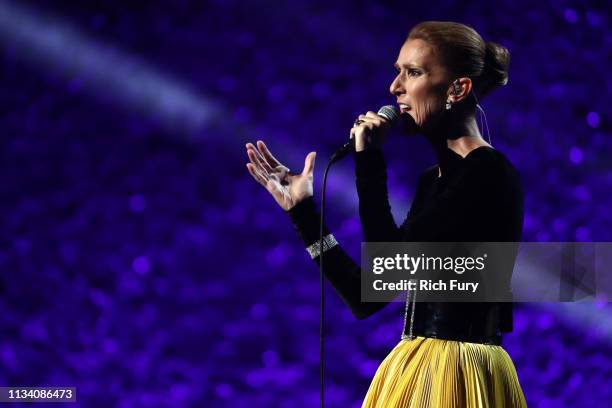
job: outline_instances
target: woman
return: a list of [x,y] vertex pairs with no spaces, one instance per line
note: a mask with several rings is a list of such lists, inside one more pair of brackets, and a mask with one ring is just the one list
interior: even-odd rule
[[[384,118],[371,111],[360,115],[351,130],[351,137],[355,139],[356,184],[359,197],[359,212],[366,242],[410,241],[423,242],[516,242],[521,240],[523,213],[523,196],[518,174],[509,161],[481,137],[475,117],[478,100],[497,87],[507,83],[508,50],[498,44],[486,42],[471,27],[451,22],[422,22],[412,29],[401,49],[395,66],[399,73],[389,87],[401,110],[403,130],[406,134],[424,134],[437,155],[438,164],[428,169],[420,176],[416,193],[407,217],[400,227],[395,224],[388,203],[385,159],[380,148],[388,127]],[[365,396],[363,407],[524,407],[526,403],[512,361],[501,345],[502,333],[512,330],[512,311],[509,303],[406,303],[403,338],[380,365]],[[307,155],[303,172],[296,175],[275,159],[263,142],[247,144],[248,172],[268,190],[283,209],[287,211],[313,259],[319,261],[319,218],[313,197],[313,175],[315,151]],[[360,269],[338,244],[328,229],[324,229],[325,275],[358,319],[365,318],[380,310],[385,304],[360,302]]]

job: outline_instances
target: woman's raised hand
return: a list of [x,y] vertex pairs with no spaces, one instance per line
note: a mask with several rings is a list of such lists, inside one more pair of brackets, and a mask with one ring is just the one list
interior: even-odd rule
[[304,168],[302,172],[298,174],[293,173],[285,166],[278,161],[267,148],[263,141],[257,141],[257,148],[251,143],[246,143],[247,154],[251,163],[246,164],[248,170],[252,177],[263,186],[274,198],[281,208],[285,210],[289,210],[301,201],[313,195],[313,175],[316,152],[311,152],[306,156]]

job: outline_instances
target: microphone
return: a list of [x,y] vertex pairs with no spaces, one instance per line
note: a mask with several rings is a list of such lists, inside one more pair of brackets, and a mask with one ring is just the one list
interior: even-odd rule
[[[393,105],[385,105],[380,108],[377,113],[379,115],[386,119],[390,126],[392,126],[396,123],[399,118],[399,111],[397,107]],[[353,138],[348,141],[339,149],[334,153],[330,160],[330,164],[335,162],[345,157],[350,153],[355,151],[355,138]]]

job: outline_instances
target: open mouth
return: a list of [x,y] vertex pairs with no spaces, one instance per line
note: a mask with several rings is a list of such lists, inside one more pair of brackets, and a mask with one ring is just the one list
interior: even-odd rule
[[399,105],[400,111],[401,113],[405,113],[409,111],[411,109],[409,105],[401,103]]

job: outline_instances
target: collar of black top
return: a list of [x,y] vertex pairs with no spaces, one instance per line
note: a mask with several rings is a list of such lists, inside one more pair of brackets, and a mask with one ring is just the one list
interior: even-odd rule
[[490,149],[490,146],[483,145],[471,150],[465,158],[448,147],[443,149],[439,157],[439,166],[443,175],[446,174],[451,173],[463,164],[464,164],[468,156],[472,155],[475,151],[479,150]]
[[451,149],[447,147],[448,148],[443,149],[439,156],[439,166],[443,176],[444,175],[451,173],[463,163],[464,158],[460,155],[455,152]]

